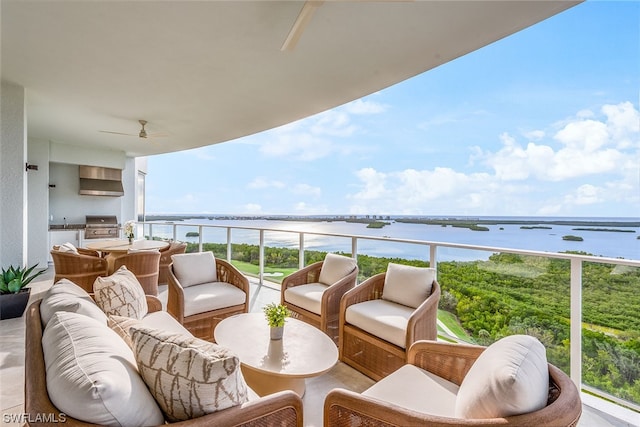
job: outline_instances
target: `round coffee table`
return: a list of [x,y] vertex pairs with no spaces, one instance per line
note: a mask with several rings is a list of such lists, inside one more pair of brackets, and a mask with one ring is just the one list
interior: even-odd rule
[[292,390],[303,397],[305,390],[305,379],[320,375],[333,367],[338,359],[338,351],[333,341],[321,331],[297,319],[287,318],[282,340],[270,340],[270,329],[262,313],[247,313],[233,316],[223,320],[215,327],[214,334],[215,342],[228,348],[238,356],[243,374],[247,383],[258,395],[262,396],[284,390]]

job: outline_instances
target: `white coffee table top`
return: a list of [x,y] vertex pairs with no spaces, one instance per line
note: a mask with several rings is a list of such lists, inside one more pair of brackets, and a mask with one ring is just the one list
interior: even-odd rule
[[331,369],[338,360],[338,351],[333,341],[321,331],[297,319],[288,318],[285,325],[283,338],[279,340],[270,340],[270,329],[263,313],[247,313],[226,318],[217,325],[214,331],[214,338],[217,343],[230,349],[238,356],[242,364],[246,365],[253,369],[276,376],[283,376],[293,378],[304,378],[319,375]]

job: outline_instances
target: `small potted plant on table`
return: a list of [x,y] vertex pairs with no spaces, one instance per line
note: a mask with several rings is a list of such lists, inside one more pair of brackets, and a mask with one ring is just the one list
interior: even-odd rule
[[271,303],[266,305],[263,309],[266,319],[270,327],[270,336],[272,340],[277,340],[282,339],[285,322],[286,318],[290,316],[291,314],[290,310],[282,304]]
[[23,268],[10,266],[6,269],[3,268],[0,274],[0,320],[19,317],[23,314],[29,299],[31,289],[26,287],[32,280],[46,271],[45,269],[32,273],[37,266],[37,264],[29,268]]

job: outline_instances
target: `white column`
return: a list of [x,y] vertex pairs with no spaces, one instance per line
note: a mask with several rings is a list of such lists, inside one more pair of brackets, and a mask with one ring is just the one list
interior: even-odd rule
[[9,265],[22,266],[27,264],[27,181],[25,167],[27,159],[25,88],[10,83],[2,82],[0,92],[0,239],[0,266],[5,267]]

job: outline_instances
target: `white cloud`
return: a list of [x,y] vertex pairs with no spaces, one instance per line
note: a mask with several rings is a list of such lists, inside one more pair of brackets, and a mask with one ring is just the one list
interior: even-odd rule
[[525,137],[530,140],[539,140],[543,139],[546,135],[546,133],[542,130],[535,130],[524,133]]
[[349,103],[344,106],[344,109],[349,113],[358,115],[367,114],[378,114],[387,111],[388,107],[386,105],[371,101],[366,101],[360,99]]
[[275,180],[269,180],[263,177],[257,177],[247,185],[247,188],[252,189],[260,189],[258,190],[269,188],[283,188],[286,186],[283,182]]
[[249,203],[244,205],[244,212],[241,213],[252,214],[258,214],[262,212],[262,206],[258,204],[253,203]]
[[293,187],[292,191],[294,194],[298,194],[307,195],[312,197],[317,198],[321,196],[321,188],[312,186],[307,184],[298,184]]

